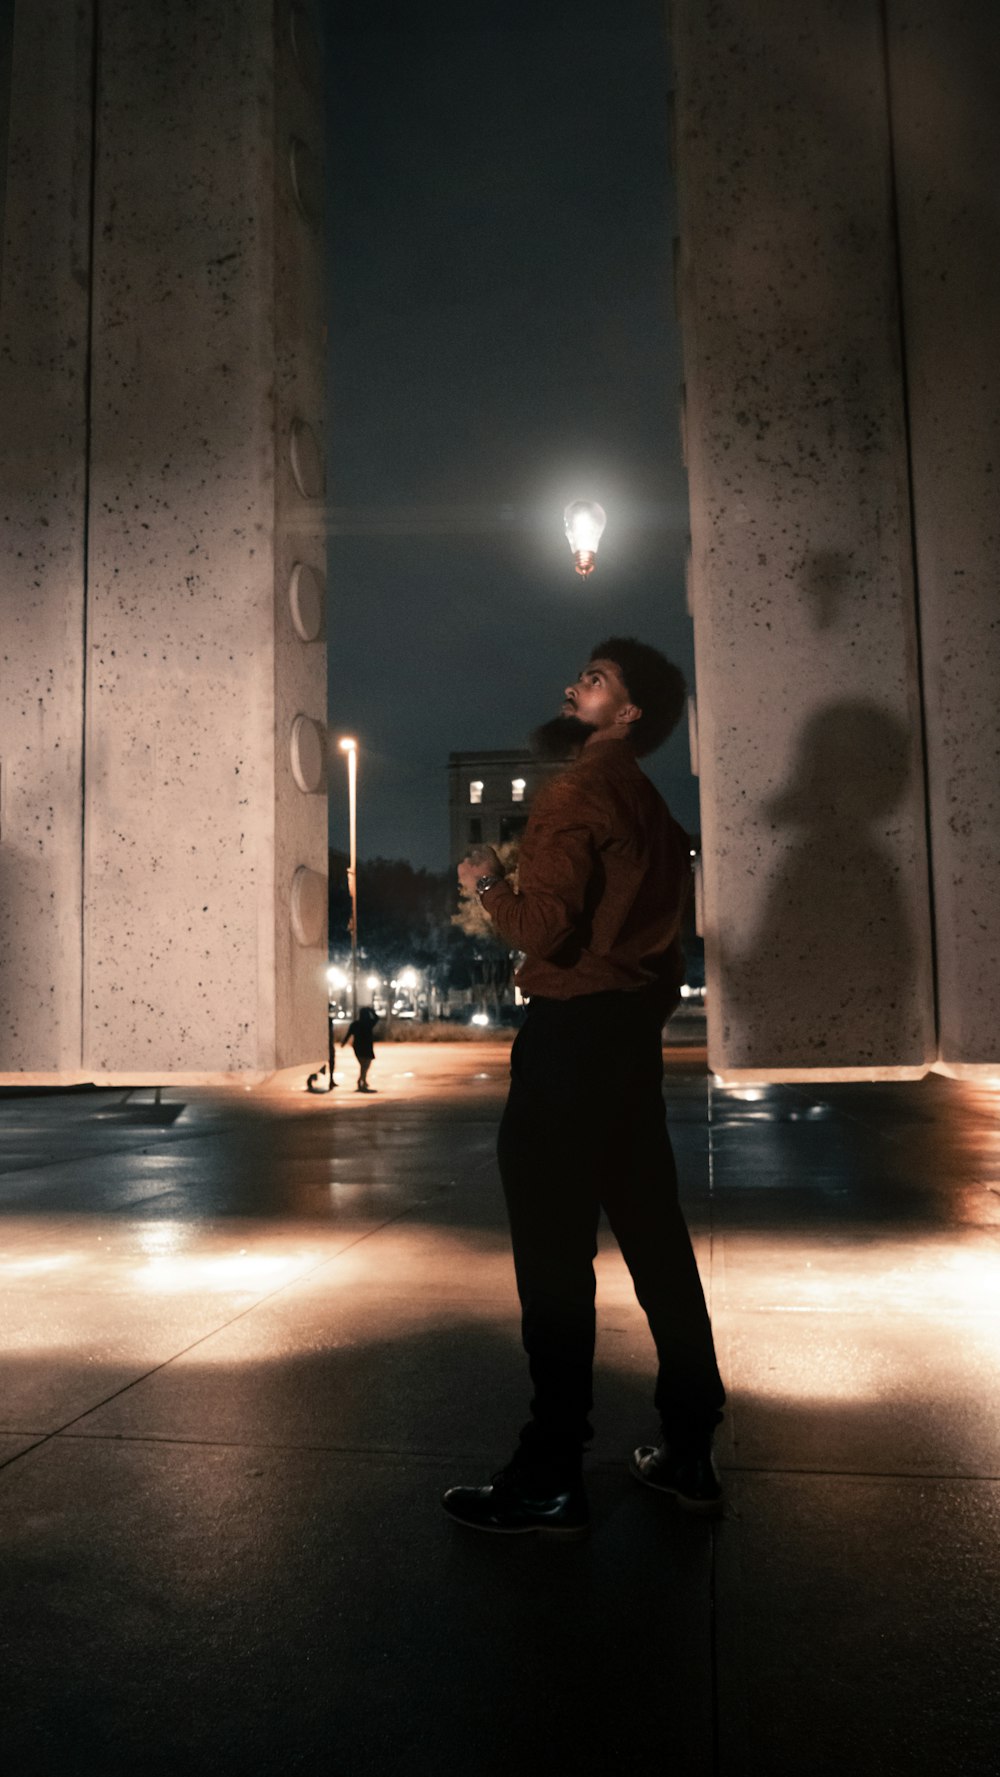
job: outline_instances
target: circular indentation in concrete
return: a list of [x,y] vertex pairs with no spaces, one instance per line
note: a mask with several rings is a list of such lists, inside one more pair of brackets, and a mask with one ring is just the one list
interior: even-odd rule
[[292,424],[289,444],[290,458],[293,475],[299,491],[304,497],[312,499],[321,497],[325,487],[325,472],[323,456],[316,434],[310,426],[297,418]]
[[323,629],[325,605],[325,582],[319,571],[307,564],[297,562],[294,566],[290,577],[288,593],[291,616],[296,633],[302,641],[309,643],[318,639]]
[[323,786],[326,745],[325,730],[318,722],[304,715],[296,715],[292,726],[290,746],[290,759],[292,772],[298,787],[306,794],[318,793]]
[[296,869],[292,884],[290,900],[290,924],[295,941],[302,947],[315,947],[321,944],[324,935],[327,900],[327,878],[303,865]]
[[322,221],[324,204],[322,172],[318,160],[307,144],[299,138],[292,137],[289,146],[289,165],[292,188],[299,210],[312,227],[318,227]]
[[310,8],[299,0],[290,7],[290,35],[294,58],[305,83],[314,90],[322,90],[322,48],[314,17]]

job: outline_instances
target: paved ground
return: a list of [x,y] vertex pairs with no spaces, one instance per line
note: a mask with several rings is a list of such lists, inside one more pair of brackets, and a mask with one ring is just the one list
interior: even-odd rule
[[526,1396],[492,1145],[507,1061],[502,1048],[384,1046],[375,1070],[380,1095],[149,1093],[0,1098],[0,1264],[2,1271],[0,1750],[11,1773],[327,1773],[334,1777],[544,1777],[639,1770],[647,1777],[998,1777],[1000,1699],[1000,1092],[933,1079],[919,1085],[716,1091],[691,1050],[672,1055],[667,1092],[689,1213],[711,1302],[732,1406],[719,1444],[729,1508],[717,1527],[687,1519],[628,1479],[622,1456],[652,1430],[650,1341],[613,1249],[601,1257],[597,1441],[590,1467],[592,1539],[569,1547],[477,1537],[447,1522],[436,1499],[450,1481],[483,1479],[507,1454]]

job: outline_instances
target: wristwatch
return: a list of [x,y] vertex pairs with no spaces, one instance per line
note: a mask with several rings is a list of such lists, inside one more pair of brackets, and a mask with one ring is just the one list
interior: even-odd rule
[[480,897],[495,885],[504,880],[503,875],[487,873],[477,879],[475,886],[475,893]]

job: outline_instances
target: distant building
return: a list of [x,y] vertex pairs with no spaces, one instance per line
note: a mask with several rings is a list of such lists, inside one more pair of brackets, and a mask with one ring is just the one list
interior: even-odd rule
[[473,844],[489,844],[495,846],[518,838],[525,827],[534,796],[543,782],[563,768],[559,763],[542,763],[524,748],[499,751],[453,752],[449,755],[450,862],[455,866]]

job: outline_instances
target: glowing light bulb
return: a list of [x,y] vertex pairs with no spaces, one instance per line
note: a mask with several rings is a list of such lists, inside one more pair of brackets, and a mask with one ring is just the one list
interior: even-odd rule
[[606,524],[606,512],[597,502],[574,501],[567,506],[564,513],[564,527],[574,559],[577,573],[585,577],[593,571],[595,555]]

